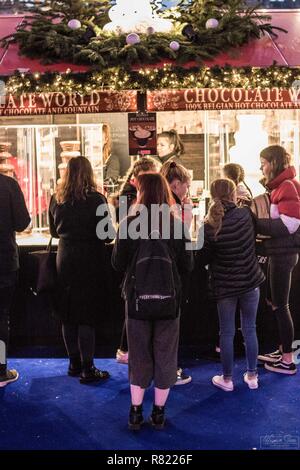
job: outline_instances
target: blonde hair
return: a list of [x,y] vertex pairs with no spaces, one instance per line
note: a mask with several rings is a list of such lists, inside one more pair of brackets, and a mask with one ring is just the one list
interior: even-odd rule
[[179,156],[183,154],[185,150],[184,145],[178,134],[176,130],[172,129],[169,131],[165,131],[159,134],[158,133],[157,139],[161,138],[165,138],[168,139],[170,145],[174,145],[174,153]]
[[103,143],[102,151],[103,153],[103,162],[106,163],[109,158],[111,154],[112,147],[111,146],[111,134],[110,127],[108,124],[104,123],[102,126],[102,132],[104,136]]
[[130,183],[131,180],[134,176],[135,178],[142,172],[149,172],[151,171],[155,173],[159,171],[160,163],[154,159],[150,157],[142,157],[133,163],[133,164],[129,169],[127,173],[125,181],[121,189],[120,190],[121,193],[126,185],[126,184]]
[[160,172],[167,180],[169,184],[176,180],[180,181],[182,183],[189,183],[191,180],[191,176],[184,166],[173,161],[167,161],[162,167],[160,171]]
[[210,190],[211,196],[211,201],[207,216],[205,221],[214,229],[214,234],[215,240],[222,227],[222,221],[225,214],[224,202],[233,202],[233,195],[236,189],[236,184],[231,180],[226,178],[214,180],[211,184]]
[[132,176],[136,177],[142,172],[148,172],[152,171],[154,172],[158,172],[158,171],[160,164],[154,159],[150,157],[141,157],[133,164],[132,169],[132,173],[131,178]]

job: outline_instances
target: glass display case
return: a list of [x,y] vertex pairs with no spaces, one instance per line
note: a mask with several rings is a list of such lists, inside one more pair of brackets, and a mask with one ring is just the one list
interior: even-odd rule
[[70,158],[82,155],[89,159],[93,167],[98,188],[102,192],[103,184],[102,128],[102,124],[65,124],[61,125],[52,125],[16,126],[0,127],[0,172],[16,178],[20,185],[25,197],[26,203],[32,219],[31,227],[33,232],[45,232],[49,231],[48,209],[51,196],[55,192],[56,186],[63,176]]
[[103,191],[103,171],[102,148],[102,124],[96,125],[79,124],[77,125],[57,125],[35,126],[36,140],[36,170],[38,177],[38,217],[36,218],[35,225],[39,230],[47,229],[49,223],[47,210],[51,196],[55,190],[56,184],[60,182],[64,175],[67,167],[68,162],[71,158],[75,158],[82,155],[88,158],[92,165],[99,190]]

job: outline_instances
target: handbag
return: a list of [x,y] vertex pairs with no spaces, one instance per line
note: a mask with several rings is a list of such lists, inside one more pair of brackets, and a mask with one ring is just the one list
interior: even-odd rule
[[252,202],[251,207],[252,212],[259,218],[270,218],[270,198],[268,194],[269,193],[264,193],[253,198]]
[[[250,207],[255,216],[259,219],[270,219],[270,205],[271,207],[270,197],[268,193],[264,193],[253,198],[252,202],[251,207]],[[265,235],[259,234],[257,234],[257,241],[268,239],[271,237]]]
[[[270,219],[270,207],[271,203],[269,194],[267,192],[257,196],[253,198],[250,208],[254,215],[259,219]],[[265,258],[267,255],[265,248],[264,241],[269,239],[271,237],[260,234],[256,234],[256,252],[258,256]]]
[[27,269],[29,285],[30,290],[36,295],[40,294],[40,293],[53,290],[55,288],[57,279],[56,260],[57,252],[52,245],[52,236],[46,249],[46,250],[35,251],[33,252],[29,252],[27,258]]

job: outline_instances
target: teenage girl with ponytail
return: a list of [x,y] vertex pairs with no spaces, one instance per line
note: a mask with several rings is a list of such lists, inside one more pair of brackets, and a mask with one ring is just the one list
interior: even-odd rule
[[235,321],[236,308],[239,301],[242,331],[245,343],[247,363],[247,371],[244,375],[244,380],[250,389],[258,389],[257,365],[258,347],[256,331],[256,318],[260,292],[258,287],[264,282],[264,276],[259,266],[255,252],[255,233],[253,219],[250,211],[247,207],[237,208],[236,187],[233,181],[228,179],[217,179],[211,185],[211,202],[204,226],[204,245],[198,255],[202,264],[209,265],[212,291],[217,304],[220,326],[220,336],[221,358],[224,374],[215,376],[211,379],[214,385],[226,391],[234,390],[233,375]]
[[242,166],[236,163],[227,163],[223,169],[224,177],[231,179],[235,183],[236,187],[237,203],[239,206],[246,205],[250,206],[252,201],[253,197],[251,190],[245,181],[245,172]]
[[182,164],[180,156],[184,153],[184,145],[179,136],[176,130],[172,130],[163,132],[158,135],[157,140],[157,149],[158,159],[162,165],[168,161],[173,161],[177,163],[181,163]]

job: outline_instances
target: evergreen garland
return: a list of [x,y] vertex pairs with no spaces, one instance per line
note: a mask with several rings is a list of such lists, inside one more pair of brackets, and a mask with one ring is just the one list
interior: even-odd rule
[[[91,0],[84,2],[80,0],[46,0],[37,6],[32,1],[27,8],[30,12],[21,27],[12,35],[2,40],[7,46],[10,41],[18,43],[21,54],[38,59],[45,64],[66,61],[78,64],[87,64],[99,70],[117,66],[126,68],[133,65],[155,64],[170,59],[177,65],[182,65],[191,61],[201,64],[204,60],[212,59],[222,52],[239,47],[255,37],[259,37],[266,32],[275,34],[276,29],[284,31],[271,25],[269,16],[258,13],[258,6],[247,9],[244,0],[195,0],[191,2],[181,0],[176,8],[172,8],[164,12],[165,17],[173,19],[175,24],[174,33],[141,35],[140,43],[133,45],[126,44],[126,35],[120,35],[104,32],[102,28],[108,21],[108,11],[111,5],[110,0]],[[72,18],[81,21],[81,27],[75,31],[69,28],[68,23]],[[212,17],[220,21],[216,28],[206,29],[206,21]],[[180,43],[180,49],[176,52],[170,48],[170,42],[175,40]]]
[[54,72],[27,74],[16,72],[12,77],[1,77],[6,83],[6,92],[18,95],[24,93],[57,92],[77,92],[83,94],[88,94],[93,90],[107,89],[112,90],[138,90],[144,92],[148,90],[196,88],[255,88],[259,87],[264,88],[289,88],[294,86],[294,82],[300,80],[300,68],[281,67],[274,65],[267,68],[244,67],[240,68],[228,67],[196,67],[188,69],[181,67],[166,66],[160,69],[142,69],[138,71],[126,70],[122,67],[109,69],[99,72],[93,72],[72,74],[69,70],[65,73]]

